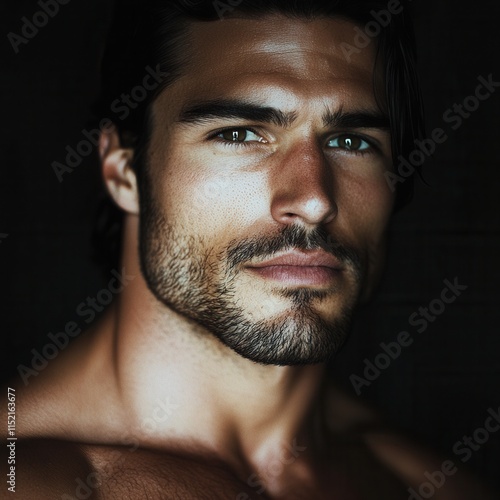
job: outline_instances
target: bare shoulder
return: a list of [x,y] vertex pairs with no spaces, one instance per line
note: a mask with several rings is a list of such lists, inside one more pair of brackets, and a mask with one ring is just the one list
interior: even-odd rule
[[492,500],[496,498],[488,487],[479,480],[458,460],[447,457],[441,457],[413,440],[399,433],[393,431],[381,429],[377,430],[373,429],[364,433],[364,441],[377,460],[400,479],[405,485],[410,499],[419,500],[432,497],[436,500]]
[[31,441],[18,441],[17,449],[16,497],[23,500],[52,500],[56,499],[67,500],[87,499],[96,500],[121,500],[143,498],[152,500],[197,498],[201,499],[228,498],[240,500],[254,498],[244,483],[236,479],[229,469],[222,464],[199,458],[131,447],[92,445],[40,439]]
[[357,471],[362,463],[364,473],[357,476],[361,481],[366,480],[367,484],[373,484],[382,476],[388,484],[392,479],[400,484],[406,497],[412,500],[420,500],[431,497],[436,500],[488,500],[496,498],[486,486],[472,474],[462,462],[454,457],[442,457],[403,433],[390,429],[378,414],[359,399],[333,385],[328,388],[328,407],[327,405],[328,434],[332,439],[332,446],[338,447],[339,442],[347,444],[341,450],[343,458],[350,457]]

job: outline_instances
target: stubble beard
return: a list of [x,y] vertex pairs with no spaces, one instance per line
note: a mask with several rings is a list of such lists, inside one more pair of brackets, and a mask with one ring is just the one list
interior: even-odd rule
[[[356,252],[333,241],[321,230],[309,234],[301,227],[287,226],[278,235],[231,242],[226,249],[218,252],[208,247],[202,239],[170,225],[149,199],[141,205],[141,215],[139,248],[141,269],[150,290],[160,302],[189,319],[194,321],[210,332],[226,346],[245,358],[260,364],[271,365],[302,365],[328,362],[341,347],[349,333],[352,314],[362,279],[362,266]],[[279,294],[291,301],[291,307],[284,312],[268,319],[252,320],[249,313],[239,306],[235,283],[239,275],[238,265],[258,256],[269,257],[274,253],[289,248],[311,249],[322,248],[332,253],[350,267],[356,283],[357,292],[353,294],[353,298],[331,321],[325,321],[313,308],[313,301],[323,299],[329,292],[304,288],[286,289]]]

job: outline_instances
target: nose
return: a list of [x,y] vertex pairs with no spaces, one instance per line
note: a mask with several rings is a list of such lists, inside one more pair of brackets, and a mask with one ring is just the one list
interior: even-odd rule
[[320,145],[313,141],[304,142],[291,149],[280,159],[280,163],[274,171],[272,182],[272,189],[271,212],[273,219],[282,224],[286,225],[300,223],[307,226],[317,226],[331,222],[336,217],[338,210],[334,198],[334,180],[331,166],[328,162]]

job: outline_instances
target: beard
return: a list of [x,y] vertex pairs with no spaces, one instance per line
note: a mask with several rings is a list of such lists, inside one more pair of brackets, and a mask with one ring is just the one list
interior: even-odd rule
[[[341,347],[349,333],[352,313],[359,294],[363,277],[363,268],[358,254],[351,248],[341,244],[319,228],[309,232],[300,226],[287,226],[278,233],[270,236],[231,241],[226,248],[219,250],[209,246],[200,236],[191,234],[184,227],[172,227],[150,199],[141,203],[141,212],[139,248],[141,269],[150,290],[161,303],[206,329],[228,347],[243,357],[257,363],[268,365],[301,365],[327,362]],[[354,289],[345,305],[338,311],[334,319],[324,320],[312,304],[328,297],[337,290],[315,290],[307,288],[277,288],[273,292],[292,303],[284,312],[262,319],[255,319],[252,313],[240,304],[242,298],[238,297],[237,282],[242,264],[258,257],[272,257],[275,253],[292,249],[306,250],[322,249],[334,255],[351,274]],[[264,302],[259,309],[267,308]]]

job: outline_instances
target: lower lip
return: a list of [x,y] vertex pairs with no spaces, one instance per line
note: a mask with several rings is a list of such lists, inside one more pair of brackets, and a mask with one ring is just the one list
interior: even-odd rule
[[249,270],[263,278],[281,282],[292,285],[328,285],[336,278],[338,278],[340,271],[329,267],[319,266],[292,266],[274,265],[276,266],[258,267],[260,268],[252,267],[248,268]]

